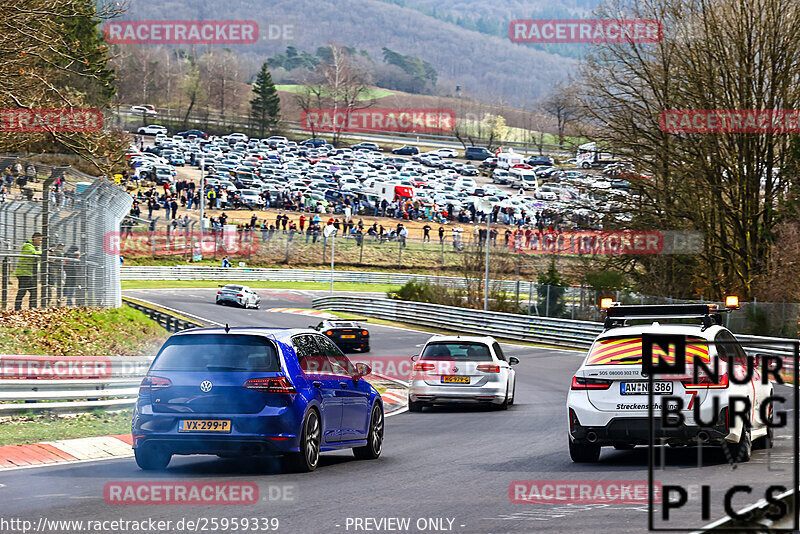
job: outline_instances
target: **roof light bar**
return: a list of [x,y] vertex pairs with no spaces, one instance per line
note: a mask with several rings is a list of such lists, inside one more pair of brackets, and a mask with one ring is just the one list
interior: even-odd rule
[[610,308],[616,304],[613,300],[612,298],[602,298],[600,302],[600,306],[601,310],[606,310]]

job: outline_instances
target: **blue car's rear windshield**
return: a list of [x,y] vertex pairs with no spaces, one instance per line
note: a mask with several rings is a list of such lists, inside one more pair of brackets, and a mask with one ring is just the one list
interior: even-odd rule
[[156,358],[151,370],[166,371],[272,372],[280,370],[280,365],[274,344],[267,339],[258,336],[230,334],[197,334],[191,335],[175,336],[167,341]]

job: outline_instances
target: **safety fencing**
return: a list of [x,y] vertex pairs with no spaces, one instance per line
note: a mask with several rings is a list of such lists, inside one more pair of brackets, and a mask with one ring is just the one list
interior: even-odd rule
[[[174,266],[122,266],[121,271],[121,280],[184,280],[263,281],[316,282],[330,280],[330,271],[310,269],[252,268],[231,267],[227,268],[184,265]],[[466,287],[466,282],[464,278],[407,273],[347,271],[333,271],[334,282],[349,283],[395,285],[402,285],[412,280],[444,284],[454,287]],[[515,280],[492,280],[490,284],[496,284],[504,290],[513,291],[515,287]],[[534,282],[520,281],[521,291],[526,292],[537,287]]]
[[[119,278],[119,258],[107,253],[104,247],[105,236],[119,230],[120,221],[129,210],[132,202],[130,195],[108,180],[87,175],[68,167],[56,167],[11,156],[0,158],[0,171],[7,193],[0,198],[0,280],[5,297],[10,291],[15,292],[15,307],[81,306],[116,307],[122,305]],[[4,298],[2,302],[4,309],[10,299]]]

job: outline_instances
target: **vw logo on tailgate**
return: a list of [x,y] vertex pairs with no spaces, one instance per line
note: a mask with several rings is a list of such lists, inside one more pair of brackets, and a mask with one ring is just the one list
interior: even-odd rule
[[200,384],[200,388],[202,392],[209,392],[212,388],[213,387],[212,382],[208,380],[205,380]]

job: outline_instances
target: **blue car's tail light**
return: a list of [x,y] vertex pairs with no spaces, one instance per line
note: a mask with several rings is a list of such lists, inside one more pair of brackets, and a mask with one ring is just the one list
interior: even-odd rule
[[296,394],[297,391],[287,377],[283,376],[279,376],[277,377],[254,378],[246,381],[243,386],[248,389],[269,393],[288,394]]
[[139,392],[140,394],[147,393],[160,390],[171,386],[172,382],[166,378],[151,376],[147,376],[141,381]]

